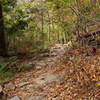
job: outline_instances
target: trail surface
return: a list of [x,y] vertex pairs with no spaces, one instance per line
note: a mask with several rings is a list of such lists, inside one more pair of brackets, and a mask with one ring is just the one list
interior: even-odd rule
[[8,100],[100,100],[100,54],[98,49],[97,55],[93,56],[85,56],[84,52],[84,48],[80,48],[73,50],[66,50],[66,46],[64,45],[55,45],[57,46],[53,47],[49,53],[48,52],[40,55],[39,56],[38,60],[32,58],[25,62],[24,60],[24,64],[30,64],[35,66],[35,68],[29,71],[19,73],[19,74],[12,78],[12,79],[9,83],[5,84],[4,89],[6,92],[8,96]]

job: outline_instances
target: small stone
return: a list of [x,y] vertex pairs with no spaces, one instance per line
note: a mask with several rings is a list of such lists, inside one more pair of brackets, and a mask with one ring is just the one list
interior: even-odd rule
[[46,100],[48,99],[42,96],[35,96],[29,97],[31,96],[27,96],[23,99],[26,100]]
[[15,89],[15,85],[13,83],[9,83],[5,85],[5,88],[8,92],[10,90],[14,90]]
[[31,93],[35,91],[35,88],[31,88],[26,90],[27,93]]
[[36,66],[37,71],[38,70],[42,69],[42,66]]
[[40,69],[46,67],[47,65],[48,64],[44,61],[39,61],[41,62],[37,62],[36,65],[36,69]]
[[51,53],[50,56],[57,56],[57,54],[55,53]]
[[49,53],[44,53],[39,56],[41,57],[49,57]]
[[12,97],[11,99],[8,100],[21,100],[18,96],[14,96],[16,97]]
[[51,99],[53,100],[62,100],[58,97],[54,98]]

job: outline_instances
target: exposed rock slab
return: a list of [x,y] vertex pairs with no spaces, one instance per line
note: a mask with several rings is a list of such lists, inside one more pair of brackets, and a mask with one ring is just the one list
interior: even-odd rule
[[36,85],[42,86],[40,85],[44,85],[54,82],[58,82],[62,80],[64,76],[63,72],[61,75],[55,75],[51,73],[47,72],[49,73],[45,73],[39,76],[38,78],[34,79],[34,81],[38,84]]

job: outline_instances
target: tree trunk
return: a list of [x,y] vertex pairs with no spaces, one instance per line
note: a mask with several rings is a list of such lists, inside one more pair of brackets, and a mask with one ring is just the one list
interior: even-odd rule
[[3,15],[2,8],[2,4],[0,2],[0,56],[6,56],[7,54],[6,42],[5,37],[4,30],[4,26]]
[[51,28],[50,24],[51,24],[49,11],[47,11],[48,19],[49,20],[48,27],[48,38],[50,44],[51,41]]

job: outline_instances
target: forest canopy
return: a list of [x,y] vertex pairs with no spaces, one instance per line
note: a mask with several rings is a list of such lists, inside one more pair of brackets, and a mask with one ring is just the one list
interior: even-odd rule
[[[1,39],[3,36],[5,43],[3,44],[7,47],[4,47],[5,51],[6,52],[10,51],[16,53],[23,53],[37,51],[43,50],[48,48],[51,44],[60,43],[66,43],[75,39],[75,38],[87,33],[90,31],[98,29],[100,25],[100,1],[98,0],[2,0],[0,1],[1,3],[0,4],[2,8],[1,12],[3,16],[1,16],[3,21],[3,22],[0,23],[3,27],[0,27],[1,36],[0,35]],[[1,33],[5,33],[4,37]],[[4,31],[4,32],[1,31],[5,30]],[[3,42],[3,41],[4,40],[0,41]]]

